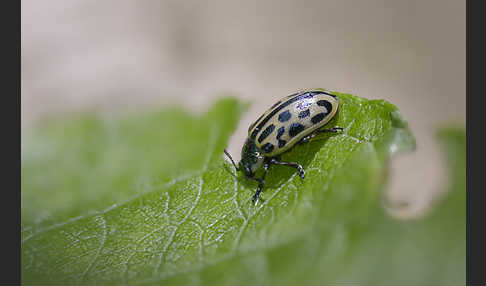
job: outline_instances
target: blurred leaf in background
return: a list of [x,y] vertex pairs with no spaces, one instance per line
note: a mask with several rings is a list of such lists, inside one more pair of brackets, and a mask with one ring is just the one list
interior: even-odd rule
[[[225,147],[233,129],[235,129],[241,115],[248,105],[227,98],[215,104],[208,113],[202,116],[196,116],[179,108],[170,108],[163,111],[120,118],[102,118],[98,115],[80,115],[60,121],[51,120],[43,124],[39,130],[24,132],[22,139],[22,181],[22,220],[23,236],[28,235],[40,228],[72,218],[109,207],[158,188],[163,185],[202,170],[207,161],[219,158],[219,151]],[[208,148],[214,149],[208,154]]]
[[[245,106],[232,99],[222,99],[203,117],[195,118],[180,111],[168,110],[154,114],[110,121],[84,117],[50,124],[23,142],[22,157],[22,283],[26,285],[330,285],[452,285],[465,284],[465,133],[460,130],[445,130],[440,134],[450,166],[451,190],[425,218],[413,221],[398,221],[385,214],[381,201],[390,154],[413,150],[416,142],[396,107],[382,100],[369,100],[337,92],[340,102],[340,112],[328,125],[345,127],[342,134],[323,134],[285,154],[282,160],[300,162],[306,170],[305,181],[299,178],[293,169],[275,166],[271,167],[260,204],[253,206],[250,199],[257,185],[235,175],[232,166],[221,159],[223,150]],[[47,212],[52,219],[36,220]]]

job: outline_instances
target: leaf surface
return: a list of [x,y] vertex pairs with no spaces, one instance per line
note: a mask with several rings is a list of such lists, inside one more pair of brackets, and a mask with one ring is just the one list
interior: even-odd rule
[[[167,170],[151,170],[160,167],[154,163],[146,167],[145,175],[151,186],[148,191],[122,196],[124,201],[104,209],[24,232],[22,246],[22,279],[24,284],[69,285],[286,285],[392,285],[456,285],[465,281],[462,275],[465,252],[465,216],[462,197],[464,190],[456,177],[454,190],[431,215],[420,221],[408,222],[397,221],[386,215],[381,205],[381,192],[385,183],[389,156],[396,152],[413,150],[415,142],[397,108],[383,100],[369,100],[337,92],[340,102],[340,112],[328,125],[344,127],[342,134],[323,134],[283,155],[282,160],[299,162],[307,170],[304,181],[291,168],[272,166],[267,176],[267,184],[262,195],[263,200],[256,206],[251,204],[251,197],[257,185],[234,173],[233,167],[222,159],[222,151],[235,125],[241,105],[229,99],[217,103],[213,113],[205,117],[205,126],[219,126],[217,134],[206,127],[198,137],[205,150],[192,153],[186,146],[188,133],[183,132],[172,139],[174,153],[185,153],[197,163],[180,165],[181,176],[175,177]],[[30,179],[23,177],[23,203],[29,196]],[[132,145],[122,142],[118,154],[130,153]],[[89,153],[93,142],[84,140],[80,151]],[[156,116],[144,123],[153,126],[161,124]],[[98,180],[110,182],[111,178],[100,171]],[[70,188],[67,181],[56,190],[53,194],[62,194],[62,188]],[[64,137],[62,124],[52,135]],[[138,128],[126,128],[128,139]],[[52,209],[49,199],[44,199],[43,208]],[[63,180],[64,167],[53,181]],[[138,162],[138,153],[129,156],[133,162]],[[81,192],[88,188],[88,183],[75,190]],[[150,158],[154,148],[139,160]],[[40,207],[29,208],[26,213],[39,211]],[[70,213],[68,204],[59,213]],[[85,200],[81,206],[90,206],[90,200]],[[461,151],[456,151],[457,159],[462,157]],[[443,238],[443,231],[448,231],[449,237]],[[122,185],[129,191],[132,184]],[[145,139],[141,136],[139,144],[143,145]],[[99,204],[108,202],[103,198]],[[26,218],[26,225],[32,222]]]

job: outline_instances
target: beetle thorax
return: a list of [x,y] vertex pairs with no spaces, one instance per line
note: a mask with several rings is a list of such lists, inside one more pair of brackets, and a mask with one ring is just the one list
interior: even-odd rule
[[241,158],[239,164],[245,174],[250,177],[253,177],[256,171],[262,167],[263,163],[265,158],[261,150],[255,145],[254,141],[248,138],[245,143],[242,149]]

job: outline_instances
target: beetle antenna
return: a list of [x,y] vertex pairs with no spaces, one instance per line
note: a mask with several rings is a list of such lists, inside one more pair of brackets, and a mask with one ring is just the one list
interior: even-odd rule
[[238,170],[239,172],[239,168],[238,168],[230,154],[228,153],[226,149],[224,149],[224,152],[231,161],[234,166],[237,172]]

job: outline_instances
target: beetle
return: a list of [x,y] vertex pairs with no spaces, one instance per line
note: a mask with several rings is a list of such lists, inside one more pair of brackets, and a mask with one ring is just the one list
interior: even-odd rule
[[[265,182],[265,177],[270,165],[282,165],[296,168],[301,178],[305,178],[305,171],[300,164],[293,162],[282,162],[279,158],[281,154],[287,151],[297,144],[306,143],[320,132],[331,132],[335,133],[344,129],[340,127],[321,128],[337,114],[339,104],[337,96],[321,90],[307,90],[292,94],[275,103],[256,120],[248,129],[248,136],[242,148],[240,161],[237,165],[226,149],[224,151],[234,166],[237,172],[242,171],[247,179],[258,181],[258,187],[252,198],[253,204],[258,200]],[[263,174],[261,178],[255,177],[256,172],[263,167]]]

